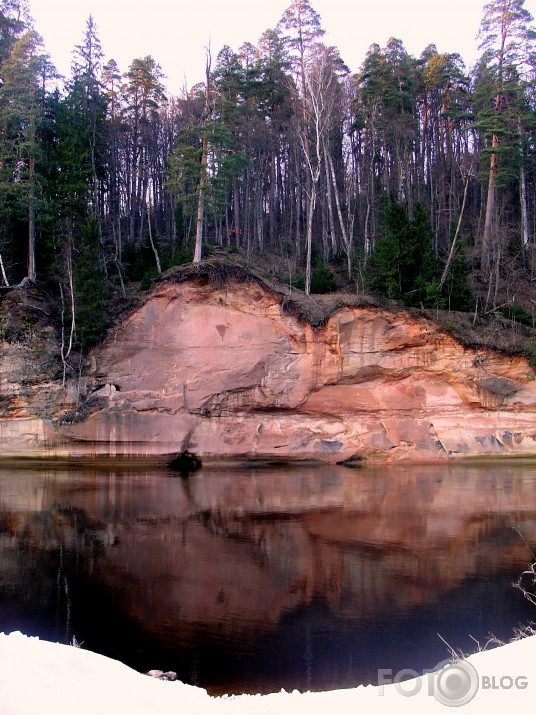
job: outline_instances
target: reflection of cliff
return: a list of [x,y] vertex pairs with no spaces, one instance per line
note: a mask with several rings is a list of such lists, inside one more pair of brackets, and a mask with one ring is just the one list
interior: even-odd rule
[[[417,606],[438,602],[466,580],[523,568],[530,556],[520,538],[510,527],[516,524],[529,542],[536,542],[535,468],[505,465],[498,467],[447,467],[351,471],[338,467],[273,471],[204,471],[187,481],[150,475],[74,475],[69,480],[34,476],[25,481],[19,474],[0,482],[0,502],[3,508],[0,563],[11,565],[2,578],[16,579],[14,542],[26,538],[24,555],[60,548],[76,553],[89,578],[107,592],[107,598],[145,630],[159,634],[159,639],[189,643],[202,632],[218,638],[254,638],[258,630],[276,629],[283,614],[321,598],[335,617],[356,621],[376,619],[392,612],[403,613]],[[31,498],[27,507],[20,492]]]
[[[347,619],[369,620],[393,609],[397,612],[416,606],[437,601],[468,578],[489,577],[516,564],[524,565],[529,557],[526,547],[510,527],[516,524],[529,540],[536,538],[536,506],[533,502],[533,480],[523,481],[518,468],[488,471],[468,468],[447,470],[422,467],[406,471],[372,473],[367,470],[353,474],[330,470],[323,475],[327,482],[325,492],[318,482],[311,490],[317,494],[316,508],[309,502],[301,512],[297,507],[300,495],[307,491],[303,482],[286,503],[278,496],[285,487],[279,483],[273,495],[263,488],[263,482],[249,483],[249,495],[245,498],[243,485],[233,488],[231,479],[218,479],[219,501],[211,489],[205,490],[201,480],[194,482],[193,494],[198,504],[210,499],[213,506],[210,522],[215,532],[256,544],[259,552],[278,574],[292,572],[289,593],[300,591],[304,604],[316,596],[325,599],[334,615]],[[232,506],[239,494],[242,504],[251,504],[249,513],[238,513]]]
[[341,306],[316,328],[286,312],[279,296],[257,280],[229,280],[224,287],[210,282],[201,270],[196,279],[158,283],[143,305],[138,306],[92,354],[87,371],[63,391],[61,381],[48,374],[53,340],[45,331],[30,342],[0,344],[0,446],[4,454],[94,454],[163,455],[188,449],[206,456],[242,458],[300,459],[311,458],[333,463],[353,456],[424,460],[480,454],[536,454],[534,374],[523,358],[464,347],[430,321],[404,311],[392,312],[371,306]]

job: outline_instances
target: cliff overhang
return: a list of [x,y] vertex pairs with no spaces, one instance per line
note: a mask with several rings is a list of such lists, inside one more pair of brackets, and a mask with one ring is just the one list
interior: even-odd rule
[[59,340],[42,306],[32,305],[40,314],[35,326],[17,334],[3,329],[0,359],[0,446],[3,456],[92,456],[163,457],[187,450],[208,459],[320,460],[330,462],[367,459],[445,460],[463,457],[536,455],[536,381],[525,357],[458,339],[424,312],[403,311],[360,296],[305,297],[300,292],[275,284],[240,265],[211,261],[169,272],[110,329],[104,341],[91,352],[82,371],[64,376],[58,354]]

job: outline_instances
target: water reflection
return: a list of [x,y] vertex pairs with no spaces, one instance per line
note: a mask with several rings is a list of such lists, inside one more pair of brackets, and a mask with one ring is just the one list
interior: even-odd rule
[[181,678],[218,692],[339,687],[375,681],[377,668],[430,667],[448,654],[438,632],[456,648],[474,649],[469,633],[482,641],[489,632],[508,639],[513,626],[536,618],[536,613],[510,585],[531,557],[515,526],[530,544],[536,543],[536,465],[495,463],[483,466],[470,465],[363,468],[356,471],[334,466],[286,469],[210,468],[185,479],[156,471],[4,468],[0,473],[0,630],[18,629],[69,642],[74,635],[87,646],[144,670],[154,667],[176,670]]

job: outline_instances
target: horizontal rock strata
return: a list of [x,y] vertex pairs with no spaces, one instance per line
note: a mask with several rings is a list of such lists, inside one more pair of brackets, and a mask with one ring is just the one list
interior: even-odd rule
[[[22,375],[31,369],[32,351],[27,344],[4,343],[0,359],[1,401],[0,446],[4,455],[50,456],[115,455],[158,457],[188,450],[204,457],[252,459],[311,459],[334,462],[355,458],[434,460],[465,456],[536,455],[536,384],[533,371],[522,357],[465,347],[429,320],[376,307],[341,307],[317,328],[285,311],[280,296],[258,281],[232,278],[222,287],[200,276],[181,282],[163,282],[93,351],[85,374],[63,386],[60,374],[54,381],[40,381],[37,368],[21,389]],[[33,349],[37,365],[51,344],[48,334]]]

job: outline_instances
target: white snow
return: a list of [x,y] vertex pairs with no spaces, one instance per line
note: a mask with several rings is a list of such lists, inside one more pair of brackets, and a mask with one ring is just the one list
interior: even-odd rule
[[[449,712],[449,706],[437,700],[442,698],[454,705],[463,689],[478,690],[468,704],[460,705],[463,715],[505,708],[533,710],[536,685],[536,636],[531,636],[497,648],[477,653],[443,671],[382,688],[373,686],[319,693],[284,692],[262,696],[239,696],[212,698],[202,689],[176,682],[166,682],[143,675],[116,661],[80,648],[49,642],[15,632],[10,634],[0,634],[0,715],[176,715],[180,713],[253,714],[293,715],[306,709],[308,715],[358,713],[390,714]],[[451,684],[455,688],[461,684],[455,699],[449,695]],[[470,676],[465,674],[471,665],[476,671]],[[462,680],[468,678],[466,688]]]

